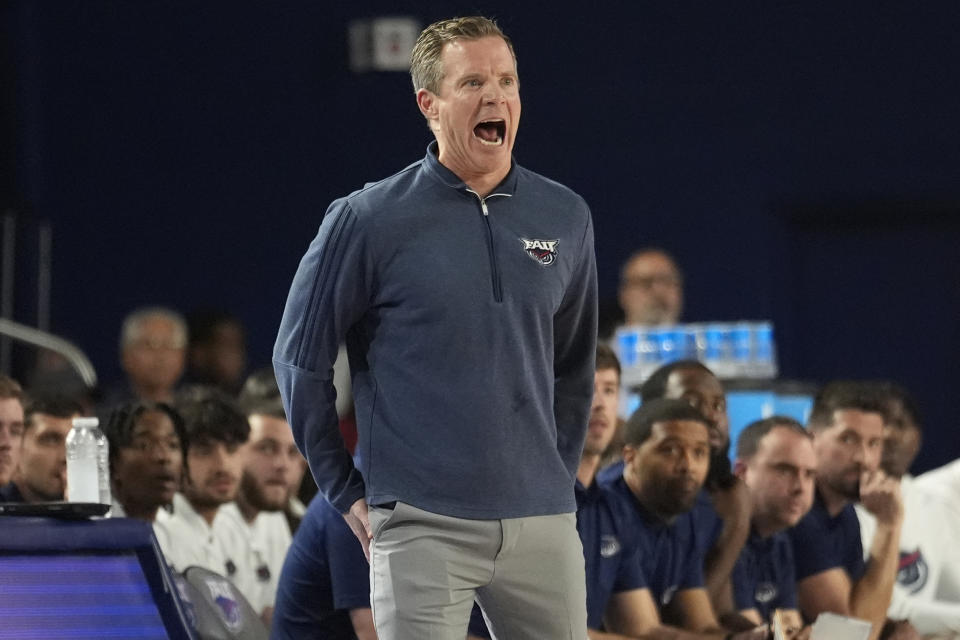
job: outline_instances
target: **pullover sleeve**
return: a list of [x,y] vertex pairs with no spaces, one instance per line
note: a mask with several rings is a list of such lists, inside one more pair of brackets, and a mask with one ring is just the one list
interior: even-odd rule
[[340,435],[333,378],[333,367],[339,347],[351,325],[361,318],[369,305],[372,268],[363,231],[346,199],[331,204],[317,234],[300,263],[289,292],[273,355],[274,367],[284,406],[297,446],[306,458],[320,491],[337,510],[344,513],[365,494],[363,478],[355,467]]
[[597,282],[592,221],[588,211],[577,262],[566,292],[553,321],[554,339],[554,413],[557,430],[557,445],[559,453],[572,479],[576,476],[589,418],[592,399],[596,356],[597,320]]

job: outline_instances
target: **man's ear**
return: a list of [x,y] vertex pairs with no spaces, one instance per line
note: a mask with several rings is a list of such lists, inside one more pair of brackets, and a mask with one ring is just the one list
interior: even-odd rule
[[417,91],[416,96],[417,103],[420,110],[424,117],[430,120],[436,119],[438,115],[437,106],[436,102],[438,98],[433,93],[426,89],[422,88]]
[[732,468],[733,474],[739,478],[743,479],[747,469],[747,465],[745,461],[741,458],[737,458],[734,462],[733,469]]

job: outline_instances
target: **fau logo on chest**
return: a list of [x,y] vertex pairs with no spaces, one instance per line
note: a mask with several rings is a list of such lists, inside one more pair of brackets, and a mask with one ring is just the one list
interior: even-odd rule
[[558,240],[546,240],[519,238],[524,246],[524,250],[529,257],[543,266],[548,266],[554,263],[558,255],[557,250]]

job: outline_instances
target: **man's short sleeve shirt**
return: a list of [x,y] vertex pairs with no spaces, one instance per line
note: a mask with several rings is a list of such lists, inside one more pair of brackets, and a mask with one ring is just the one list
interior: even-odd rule
[[774,609],[796,609],[797,605],[795,573],[792,546],[786,532],[778,532],[765,539],[752,532],[736,563],[731,576],[735,603],[738,610],[756,609],[764,621],[769,621]]
[[328,638],[334,640],[355,638],[349,610],[370,607],[369,567],[360,544],[340,514],[321,496],[317,496],[311,503],[303,520],[294,537],[282,570],[278,586],[273,622],[274,637],[293,638]]
[[609,486],[619,500],[620,508],[626,509],[637,535],[639,559],[643,577],[657,606],[661,608],[669,604],[677,591],[703,587],[703,557],[695,530],[695,519],[690,512],[679,515],[669,524],[662,521],[643,507],[633,494],[624,479],[620,478]]
[[701,555],[705,558],[707,553],[716,543],[722,533],[724,521],[714,507],[712,499],[708,491],[702,489],[698,494],[693,508],[690,513],[694,521],[694,527],[697,537],[697,542]]
[[797,581],[834,568],[843,568],[853,582],[859,580],[865,572],[865,568],[859,524],[853,504],[848,504],[835,516],[830,516],[818,493],[810,512],[788,533],[792,542]]
[[578,481],[576,485],[577,511],[577,529],[582,543],[585,559],[587,598],[588,628],[602,629],[603,615],[612,594],[646,587],[646,581],[642,573],[636,536],[630,524],[614,506],[616,498],[595,482],[587,489]]

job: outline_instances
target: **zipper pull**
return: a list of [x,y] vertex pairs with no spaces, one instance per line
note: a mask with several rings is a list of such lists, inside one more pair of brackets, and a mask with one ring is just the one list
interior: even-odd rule
[[488,216],[489,213],[485,199],[480,198],[480,200],[482,211],[484,216]]

